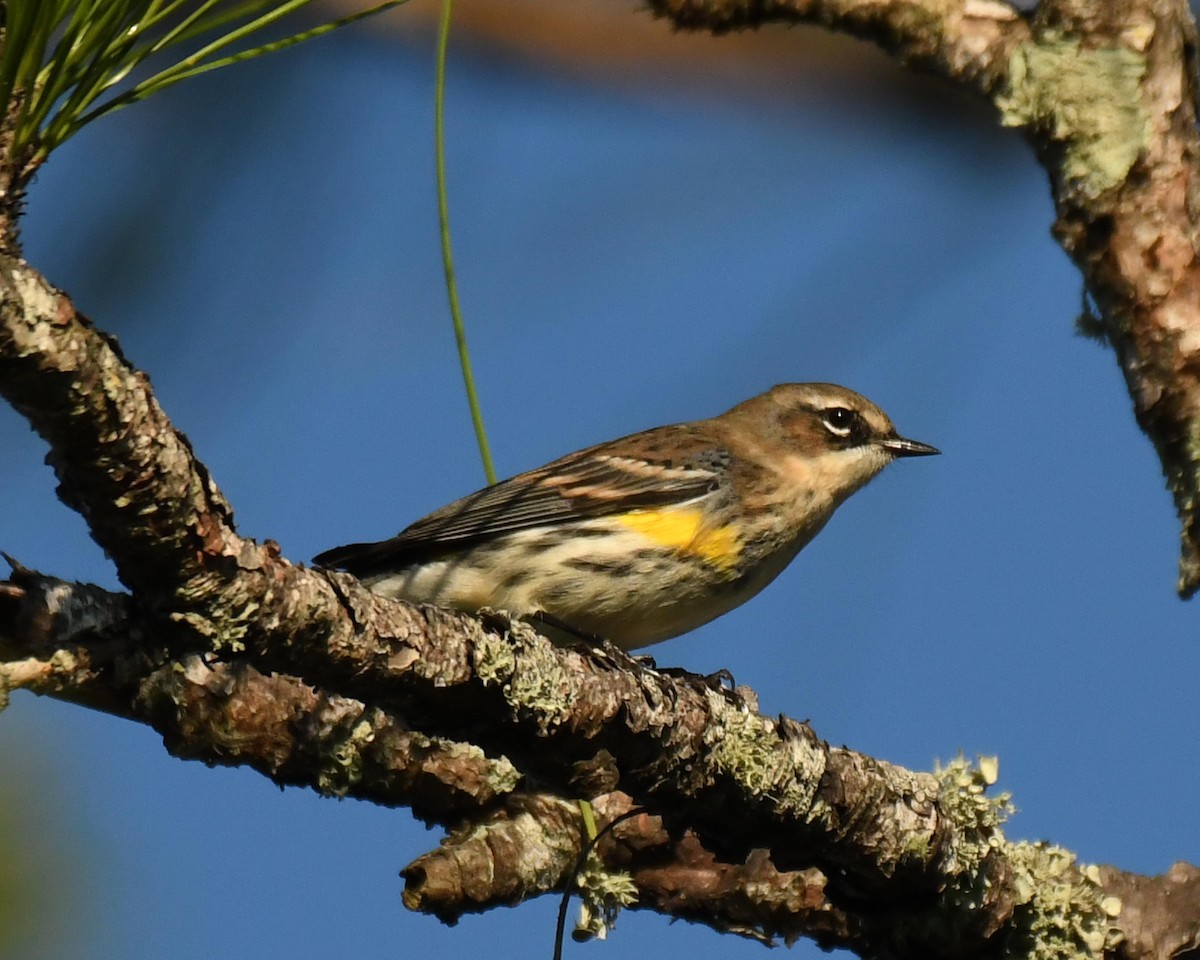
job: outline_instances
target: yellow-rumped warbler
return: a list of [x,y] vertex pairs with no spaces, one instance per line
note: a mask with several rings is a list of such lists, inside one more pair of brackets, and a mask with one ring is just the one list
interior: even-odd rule
[[348,570],[380,595],[474,612],[486,606],[531,619],[547,636],[606,639],[625,649],[647,646],[696,628],[742,603],[766,586],[823,527],[837,507],[896,457],[938,454],[934,447],[900,437],[884,412],[859,394],[834,384],[782,384],[711,419],[660,427],[578,451],[463,498],[419,520],[388,541],[338,547],[315,557],[316,564]]

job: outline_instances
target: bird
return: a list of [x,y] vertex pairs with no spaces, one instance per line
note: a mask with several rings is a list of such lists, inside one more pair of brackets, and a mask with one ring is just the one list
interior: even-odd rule
[[583,449],[465,496],[417,521],[388,540],[339,546],[313,558],[317,566],[349,572],[381,596],[475,613],[488,607],[520,617],[555,642],[610,642],[627,652],[679,636],[743,604],[768,585],[823,528],[838,507],[895,459],[939,454],[938,448],[900,436],[887,415],[874,403],[848,388],[828,383],[787,383],[776,386],[712,418],[658,427]]

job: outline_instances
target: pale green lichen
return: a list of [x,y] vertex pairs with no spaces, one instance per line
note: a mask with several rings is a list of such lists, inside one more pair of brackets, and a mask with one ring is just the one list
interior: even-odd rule
[[1079,40],[1049,33],[1016,47],[1008,63],[1007,86],[995,100],[1005,126],[1038,126],[1063,145],[1062,173],[1065,179],[1090,199],[1123,181],[1146,143],[1150,130],[1147,112],[1142,105],[1140,83],[1146,71],[1145,55],[1125,47],[1085,48]]
[[563,670],[553,647],[529,625],[517,620],[510,620],[504,637],[484,630],[476,644],[475,670],[484,684],[499,684],[506,700],[522,717],[535,719],[540,729],[546,731],[570,718],[574,698],[571,692],[576,679]]
[[1001,827],[1015,809],[1007,792],[988,797],[986,791],[998,778],[998,760],[994,757],[980,757],[977,765],[972,764],[961,755],[946,765],[935,764],[934,774],[939,783],[938,808],[955,826],[953,844],[943,852],[942,867],[952,878],[942,893],[944,907],[938,924],[945,927],[938,936],[953,938],[955,929],[972,922],[972,918],[989,900],[990,879],[984,861],[993,851],[1002,850],[1006,842]]
[[574,932],[575,939],[606,939],[608,930],[614,927],[620,910],[637,902],[638,898],[637,888],[631,875],[627,872],[606,869],[594,852],[589,855],[587,863],[577,876],[577,885],[581,898],[580,914]]
[[936,763],[934,773],[939,782],[938,808],[956,825],[957,844],[953,852],[956,867],[974,868],[990,850],[1003,843],[1003,835],[999,828],[1015,811],[1010,794],[1005,792],[990,797],[985,793],[998,779],[998,760],[994,757],[980,757],[977,765],[973,765],[961,755],[944,766]]
[[[507,636],[490,630],[480,631],[474,646],[474,666],[477,674],[484,685],[505,685],[511,677],[516,666],[516,651]],[[500,617],[504,615],[486,608],[480,613]]]
[[984,860],[993,851],[1004,857],[1012,871],[1010,885],[1016,901],[1005,935],[1003,956],[1025,960],[1071,960],[1091,956],[1099,957],[1118,943],[1121,935],[1113,922],[1122,909],[1118,898],[1104,895],[1099,872],[1094,866],[1078,866],[1072,853],[1047,843],[1008,842],[1000,827],[1015,810],[1008,793],[988,797],[985,790],[995,782],[999,768],[994,758],[982,758],[976,767],[961,757],[934,771],[940,781],[939,808],[954,821],[956,840],[946,865],[956,878],[942,894],[953,915],[968,916],[987,902],[990,891]]
[[784,742],[774,721],[732,704],[720,692],[708,691],[708,701],[713,722],[705,729],[706,760],[716,774],[728,776],[754,795],[772,798],[781,810],[807,817],[813,816],[812,804],[827,761],[822,750],[800,737],[791,737],[786,741],[787,750],[783,750]]
[[171,620],[184,624],[198,635],[205,638],[213,652],[240,653],[246,650],[244,639],[248,632],[247,622],[234,617],[221,615],[217,616],[187,612],[171,614]]
[[932,838],[930,834],[914,832],[906,837],[902,845],[902,851],[906,859],[915,859],[923,862],[927,860],[931,852]]
[[353,726],[344,739],[327,753],[328,762],[317,776],[317,787],[322,794],[328,796],[343,796],[361,780],[364,762],[363,751],[375,739],[375,727],[370,721],[363,719]]
[[1049,844],[1021,842],[1009,845],[1006,852],[1014,873],[1013,883],[1018,899],[1010,934],[1005,945],[1007,956],[1049,960],[1069,960],[1089,956],[1099,957],[1119,944],[1123,936],[1114,921],[1122,910],[1119,898],[1104,895],[1097,867],[1077,865],[1073,853]]
[[522,781],[522,773],[505,757],[490,757],[478,746],[464,742],[425,737],[415,731],[410,731],[409,735],[414,747],[428,751],[434,749],[449,762],[464,759],[471,762],[478,769],[484,771],[487,787],[494,796],[502,796],[513,792]]

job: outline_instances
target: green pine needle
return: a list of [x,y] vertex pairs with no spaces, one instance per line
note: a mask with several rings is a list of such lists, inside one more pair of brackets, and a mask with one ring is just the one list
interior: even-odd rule
[[435,88],[435,160],[441,244],[447,294],[460,362],[460,366],[480,455],[488,485],[495,484],[497,479],[483,420],[477,392],[458,298],[452,254],[445,167],[445,131],[444,108],[447,51],[452,12],[452,0],[444,0],[437,44]]
[[[61,0],[7,0],[5,33],[0,51],[0,102],[11,117],[14,98],[18,98],[11,155],[27,175],[87,123],[196,75],[292,46],[408,1],[389,0],[289,36],[231,52],[229,48],[252,42],[256,35],[312,2],[306,0]],[[132,83],[127,82],[133,72],[150,74]]]

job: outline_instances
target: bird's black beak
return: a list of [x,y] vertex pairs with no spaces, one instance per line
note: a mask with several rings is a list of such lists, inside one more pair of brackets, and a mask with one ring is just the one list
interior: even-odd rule
[[896,457],[903,457],[937,455],[941,453],[939,449],[927,444],[897,436],[891,436],[879,440],[878,444],[888,450]]

